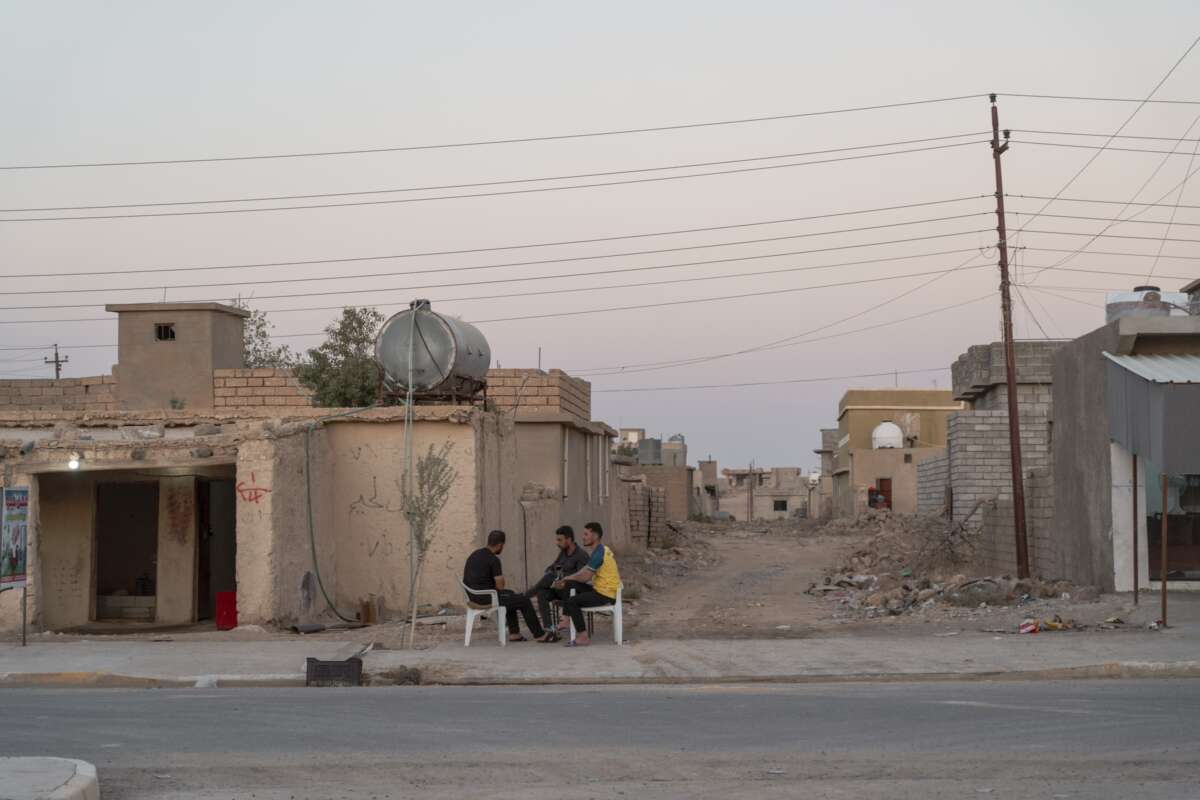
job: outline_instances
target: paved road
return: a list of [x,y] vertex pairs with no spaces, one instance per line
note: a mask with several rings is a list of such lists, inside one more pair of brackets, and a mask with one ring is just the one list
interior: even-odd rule
[[946,683],[780,686],[544,688],[403,688],[347,690],[0,690],[0,752],[9,755],[56,755],[86,759],[98,765],[105,798],[248,798],[272,800],[311,798],[522,798],[873,798],[1195,798],[1200,754],[1200,680],[1017,683]]

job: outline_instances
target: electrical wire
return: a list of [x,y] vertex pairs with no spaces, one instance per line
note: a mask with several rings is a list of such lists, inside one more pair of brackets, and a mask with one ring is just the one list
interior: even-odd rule
[[818,111],[645,127],[562,134],[445,143],[320,151],[197,158],[183,158],[131,161],[89,162],[50,164],[2,165],[0,170],[25,170],[187,164],[277,159],[288,159],[461,148],[650,133],[721,126],[748,124],[898,108],[974,99],[984,96],[980,94],[965,95]]
[[427,191],[434,191],[613,176],[647,172],[676,170],[728,165],[786,158],[797,158],[929,142],[983,135],[987,132],[973,132],[963,134],[947,135],[874,144],[851,146],[813,151],[636,168],[512,179],[370,190],[194,200],[42,207],[2,208],[0,213],[29,213],[202,205],[318,199]]
[[[1046,94],[999,92],[997,96],[1015,98],[1102,102],[1137,103],[1141,106],[1150,104],[1179,105],[1200,105],[1200,100],[1166,99],[1149,99],[1089,96],[1058,95]],[[1155,88],[1155,92],[1161,85],[1179,65],[1179,61]],[[1194,41],[1192,47],[1189,51],[1197,44]],[[1186,52],[1180,62],[1187,56]]]
[[[623,240],[709,232],[807,221],[957,203],[993,197],[986,194],[950,198],[946,199],[796,217],[632,234],[620,234],[582,239],[514,244],[451,250],[429,251],[366,256],[234,264],[185,266],[160,266],[136,269],[114,269],[77,272],[8,274],[7,278],[33,278],[136,274],[222,270],[241,270],[396,259],[460,255],[533,248],[565,246]],[[449,271],[443,268],[409,272],[404,274]],[[671,249],[641,251],[637,254],[671,251]]]
[[877,310],[925,288],[949,274],[962,270],[974,261],[981,257],[983,253],[976,253],[946,273],[937,275],[913,288],[892,296],[882,302],[830,323],[786,337],[750,347],[737,350],[680,359],[620,365],[608,367],[598,367],[567,370],[573,374],[612,374],[656,370],[681,366],[688,366],[777,348],[852,320]]
[[[1104,150],[1131,123],[1134,118],[1174,73],[1200,42],[1200,36],[1198,36],[1145,97],[1100,148],[1096,150],[1093,154],[1055,194],[1053,199],[1047,201],[1033,216],[1025,225],[1032,224],[1034,220],[1074,184],[1077,179],[1097,160]],[[1056,99],[1067,99],[1062,96]]]
[[[974,229],[955,233],[929,235],[882,242],[866,243],[814,249],[805,251],[793,251],[797,254],[824,252],[901,243],[979,234],[984,232],[988,229]],[[309,292],[256,296],[256,300],[345,295],[352,294],[375,293],[385,289],[379,287],[366,287],[366,288],[313,292]],[[92,308],[102,307],[103,304],[91,303],[82,303],[78,304],[52,304],[0,307],[0,310],[10,311],[17,310]],[[207,300],[192,299],[187,302],[219,302],[221,298],[211,298]],[[729,260],[748,260],[743,257]],[[403,290],[408,287],[398,287],[394,290]],[[6,322],[0,319],[0,324]]]
[[[220,282],[181,284],[166,284],[75,289],[48,289],[0,291],[0,296],[77,294],[102,292],[107,293],[130,291],[160,291],[225,287],[256,286],[396,277],[427,272],[458,271],[503,268],[633,256],[696,249],[708,249],[733,245],[752,244],[881,230],[893,228],[958,220],[988,215],[989,211],[825,231],[810,232],[765,238],[651,250],[484,265],[425,270],[413,272],[380,272],[308,277],[293,277],[232,282]],[[645,270],[652,267],[641,267],[556,275],[493,279],[471,282],[428,284],[403,288],[420,289],[460,286],[598,275],[613,272]],[[731,258],[654,267],[658,269],[793,255],[804,250],[780,253]],[[257,299],[273,299],[268,296]]]
[[890,370],[885,372],[850,375],[800,378],[764,381],[713,384],[647,387],[593,388],[592,393],[630,393],[668,391],[686,391],[729,388],[758,387],[765,386],[835,381],[877,377],[885,377],[943,371],[948,371],[950,367],[940,367],[910,370]]
[[1150,148],[1109,147],[1062,142],[1052,142],[1022,139],[1010,139],[1013,144],[1021,144],[1037,146],[1092,150],[1106,150],[1110,152],[1124,152],[1150,154],[1187,156],[1188,152]]
[[632,185],[783,169],[949,149],[979,144],[987,140],[980,140],[885,152],[807,161],[665,176],[650,177],[592,183],[475,193],[444,195],[425,197],[282,206],[145,213],[0,218],[0,223],[96,220],[218,215],[387,205],[447,200],[479,198]]
[[[1061,202],[1071,202],[1091,204],[1098,204],[1153,207],[1164,208],[1200,209],[1200,205],[1176,204],[1149,202],[1142,202],[1072,197],[1061,197],[1057,199]],[[1004,197],[1014,199],[1024,199],[1047,200],[1052,198],[1042,195],[1011,194],[1007,192]],[[1181,184],[1176,184],[1168,193],[1177,188]],[[1188,174],[1190,176],[1195,174],[1195,170]]]
[[[1169,232],[1175,223],[1178,207],[1171,209],[1170,219],[1165,229],[1163,238],[1160,242],[1146,279],[1147,284],[1152,279],[1160,260]],[[1184,178],[1179,187],[1179,191],[1175,198],[1176,207],[1182,199],[1197,156],[1197,147],[1200,147],[1200,140],[1194,144],[1187,166],[1184,171]],[[1177,223],[1181,225],[1195,225],[1195,223]]]
[[[1011,133],[1022,133],[1038,135],[1048,135],[1102,138],[1109,138],[1110,134],[1090,132],[1020,129],[1012,128]],[[1110,137],[1116,139],[1131,139],[1136,140],[1180,142],[1191,142],[1200,141],[1195,139],[1180,139],[1176,137],[1124,134]]]

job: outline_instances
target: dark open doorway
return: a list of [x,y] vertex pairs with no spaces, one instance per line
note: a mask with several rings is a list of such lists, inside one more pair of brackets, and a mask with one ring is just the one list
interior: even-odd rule
[[236,591],[236,514],[234,480],[199,480],[197,484],[198,551],[197,597],[197,618],[201,620],[212,619],[215,615],[217,593]]
[[99,483],[96,488],[95,540],[96,566],[96,601],[94,618],[98,620],[127,620],[154,621],[156,608],[156,580],[158,536],[158,483],[151,481],[138,482]]

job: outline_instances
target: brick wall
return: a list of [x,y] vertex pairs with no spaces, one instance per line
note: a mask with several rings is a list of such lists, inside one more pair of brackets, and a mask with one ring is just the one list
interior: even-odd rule
[[686,520],[689,516],[691,488],[687,466],[659,465],[640,465],[628,469],[628,474],[635,476],[641,475],[649,486],[662,490],[665,494],[665,507],[666,519],[674,521]]
[[628,495],[628,516],[629,534],[631,542],[639,543],[652,547],[661,546],[666,532],[666,492],[662,489],[648,486],[639,482],[629,482],[624,484]]
[[922,515],[943,513],[946,509],[949,474],[949,453],[943,455],[927,459],[918,464],[917,513]]
[[312,391],[301,385],[292,370],[269,368],[239,369],[214,369],[214,404],[218,408],[271,407],[312,406]]
[[554,413],[566,413],[585,421],[591,420],[591,393],[590,382],[570,376],[561,370],[553,369],[548,372],[531,369],[493,369],[488,372],[488,398],[494,402],[498,410],[505,411],[515,410]]
[[24,411],[78,411],[85,412],[116,410],[116,376],[107,375],[81,378],[0,380],[0,408]]
[[[968,527],[980,531],[980,543],[976,556],[976,567],[985,572],[999,574],[1014,574],[1016,569],[1012,508],[1011,468],[1007,414],[1002,411],[976,411],[956,413],[950,417],[950,480],[953,496],[953,517],[962,520],[980,500],[995,500],[995,505],[977,511]],[[1027,531],[1031,555],[1031,566],[1037,575],[1057,572],[1050,527],[1053,514],[1052,459],[1048,416],[1043,413],[1021,413],[1022,462],[1025,474]],[[1034,541],[1041,536],[1040,546]]]

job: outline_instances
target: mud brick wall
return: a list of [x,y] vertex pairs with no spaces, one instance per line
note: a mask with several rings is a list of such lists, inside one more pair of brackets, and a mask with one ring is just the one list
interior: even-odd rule
[[271,368],[214,369],[214,404],[218,408],[271,407],[312,406],[312,391],[302,386],[292,370]]
[[116,377],[111,375],[78,378],[0,380],[0,408],[24,411],[111,411],[116,409]]
[[590,382],[570,376],[561,370],[553,369],[546,372],[533,369],[491,369],[487,374],[488,385],[487,394],[498,410],[507,411],[518,409],[524,412],[566,413],[584,421],[591,421],[591,393]]

